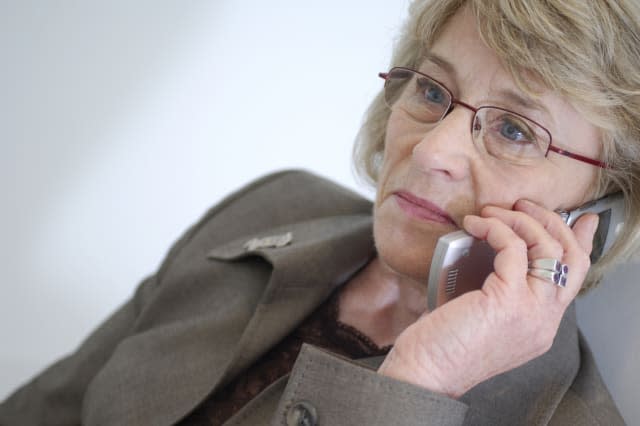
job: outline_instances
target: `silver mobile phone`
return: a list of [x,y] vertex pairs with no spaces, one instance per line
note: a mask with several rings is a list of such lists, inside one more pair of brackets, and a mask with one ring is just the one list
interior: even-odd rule
[[[479,240],[461,230],[444,235],[438,240],[431,263],[428,284],[428,309],[432,310],[465,292],[481,288],[486,278],[493,270],[494,250],[484,241]],[[598,260],[611,246],[624,224],[624,202],[622,193],[615,193],[587,203],[569,212],[558,212],[566,223],[571,227],[583,213],[597,213],[600,218],[599,224],[594,236],[593,249],[591,255],[592,263]]]

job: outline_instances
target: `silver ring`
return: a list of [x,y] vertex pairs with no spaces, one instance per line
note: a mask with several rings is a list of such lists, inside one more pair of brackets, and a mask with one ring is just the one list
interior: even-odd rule
[[560,271],[554,271],[546,269],[533,268],[529,268],[527,273],[529,275],[546,281],[563,288],[566,287],[567,279],[567,274]]
[[539,269],[562,273],[564,275],[568,275],[569,269],[566,264],[562,264],[559,260],[551,258],[540,258],[529,262],[529,269]]

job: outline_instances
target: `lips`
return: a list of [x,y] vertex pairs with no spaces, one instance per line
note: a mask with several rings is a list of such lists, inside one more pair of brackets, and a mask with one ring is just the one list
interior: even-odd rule
[[436,205],[429,201],[418,197],[411,193],[404,191],[394,192],[395,200],[404,212],[411,216],[422,220],[445,224],[454,225],[455,227],[455,223],[447,213]]

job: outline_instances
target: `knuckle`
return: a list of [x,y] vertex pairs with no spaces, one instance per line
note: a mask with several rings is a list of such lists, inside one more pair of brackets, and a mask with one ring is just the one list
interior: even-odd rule
[[528,248],[526,242],[523,240],[519,238],[514,238],[511,242],[512,247],[516,250],[520,251],[521,252],[527,252]]
[[564,249],[560,242],[554,240],[548,244],[550,245],[549,249],[558,259],[562,259],[562,257],[564,253]]
[[591,266],[591,262],[590,257],[586,252],[581,251],[573,255],[572,256],[568,263],[570,276],[579,276],[583,279],[588,272]]
[[589,255],[585,252],[581,252],[581,254],[577,257],[576,261],[577,265],[576,266],[582,270],[586,271],[590,268],[591,264],[591,260]]

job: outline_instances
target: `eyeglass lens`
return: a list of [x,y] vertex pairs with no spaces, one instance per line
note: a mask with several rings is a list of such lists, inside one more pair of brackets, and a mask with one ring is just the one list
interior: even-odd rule
[[[483,106],[474,111],[471,130],[473,138],[478,146],[492,156],[514,163],[528,163],[545,157],[550,144],[550,136],[546,130],[531,120],[519,114],[499,107]],[[435,123],[443,119],[451,110],[453,106],[458,105],[471,109],[470,107],[454,100],[449,90],[444,85],[429,77],[406,68],[395,68],[387,75],[385,86],[385,99],[390,108],[401,108],[414,122],[429,124]]]

